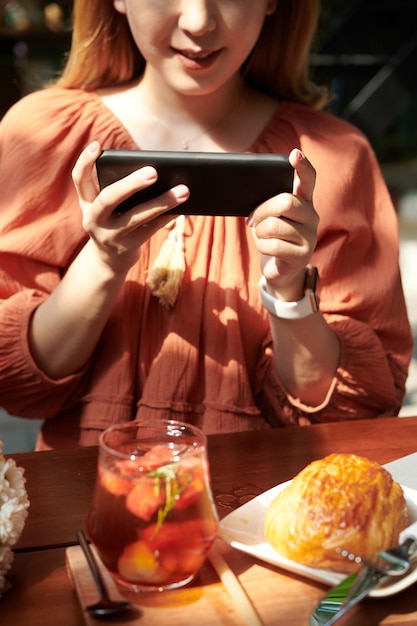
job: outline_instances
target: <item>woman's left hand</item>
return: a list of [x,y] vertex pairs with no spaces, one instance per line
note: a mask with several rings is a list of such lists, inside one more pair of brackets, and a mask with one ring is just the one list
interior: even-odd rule
[[282,193],[268,200],[255,209],[248,220],[248,225],[252,227],[254,239],[261,256],[261,268],[271,288],[284,300],[296,301],[302,298],[304,294],[305,267],[309,263],[317,242],[317,234],[319,218],[313,206],[312,197],[315,185],[316,173],[313,167],[300,150],[294,148],[288,157],[294,170],[293,194]]

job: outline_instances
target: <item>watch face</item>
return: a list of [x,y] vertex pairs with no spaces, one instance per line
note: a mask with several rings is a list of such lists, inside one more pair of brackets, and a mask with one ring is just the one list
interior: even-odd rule
[[319,311],[319,299],[317,293],[317,285],[319,277],[318,270],[315,266],[308,265],[306,268],[305,291],[309,294],[312,307],[314,313]]

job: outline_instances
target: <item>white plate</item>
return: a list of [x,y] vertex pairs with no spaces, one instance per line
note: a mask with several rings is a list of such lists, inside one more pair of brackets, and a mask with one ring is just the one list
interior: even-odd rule
[[[270,503],[281,490],[292,481],[287,481],[257,496],[225,517],[220,523],[220,534],[225,541],[235,548],[251,555],[261,560],[284,569],[290,572],[333,586],[342,581],[346,574],[340,574],[330,570],[310,567],[282,557],[265,541],[263,529],[265,513]],[[374,597],[380,597],[392,595],[404,589],[417,581],[417,562],[415,561],[410,571],[405,575],[395,579],[370,593]],[[409,513],[410,522],[417,522],[417,491],[403,486]],[[417,526],[413,523],[413,528],[409,527],[402,532],[400,538],[402,540],[409,535],[417,537]]]

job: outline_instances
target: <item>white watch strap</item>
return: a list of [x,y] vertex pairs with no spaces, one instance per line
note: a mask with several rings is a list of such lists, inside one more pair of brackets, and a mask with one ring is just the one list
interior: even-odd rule
[[290,319],[301,319],[318,312],[317,299],[315,292],[311,289],[307,289],[305,295],[301,300],[294,302],[281,301],[273,296],[268,292],[266,287],[267,283],[266,279],[263,275],[259,282],[260,292],[263,305],[271,314],[279,318]]

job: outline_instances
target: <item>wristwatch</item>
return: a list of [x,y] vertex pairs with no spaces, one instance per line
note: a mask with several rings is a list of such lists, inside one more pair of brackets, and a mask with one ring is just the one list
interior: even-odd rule
[[294,302],[288,302],[280,300],[270,294],[267,290],[267,283],[266,279],[263,275],[259,282],[260,292],[263,306],[273,315],[279,318],[290,319],[302,319],[319,311],[319,302],[316,290],[318,278],[318,271],[315,266],[309,265],[306,268],[306,276],[304,286],[305,295],[301,300]]

